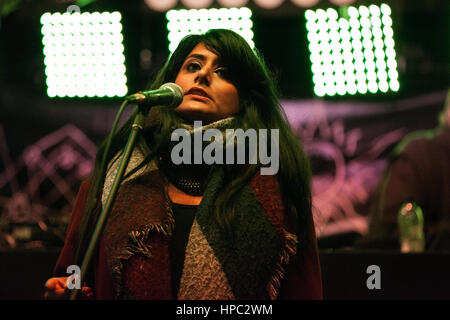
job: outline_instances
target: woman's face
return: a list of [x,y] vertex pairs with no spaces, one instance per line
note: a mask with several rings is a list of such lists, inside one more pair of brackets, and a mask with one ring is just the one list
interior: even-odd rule
[[237,89],[233,84],[226,79],[226,75],[227,69],[218,64],[219,57],[214,53],[206,48],[203,43],[199,43],[191,52],[187,57],[177,75],[175,82],[182,88],[184,95],[183,101],[175,110],[180,116],[189,121],[200,120],[205,124],[210,123],[225,118],[238,112],[239,108],[239,97]]

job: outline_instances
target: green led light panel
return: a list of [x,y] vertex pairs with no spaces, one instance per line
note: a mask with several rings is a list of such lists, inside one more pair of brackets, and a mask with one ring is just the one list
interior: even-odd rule
[[345,17],[339,15],[338,11],[332,8],[313,10],[306,10],[305,14],[311,64],[311,69],[313,74],[314,92],[318,97],[350,94],[383,93],[390,91],[395,92],[399,90],[399,86],[395,48],[390,7],[384,3],[379,6],[375,5],[354,7],[349,5]]
[[46,13],[41,16],[43,50],[48,97],[104,97],[125,96],[128,90],[126,83],[125,62],[122,31],[121,16],[119,12],[87,13]]
[[232,30],[241,35],[249,44],[251,48],[254,48],[253,35],[252,27],[253,23],[251,19],[252,11],[244,6],[240,8],[200,9],[201,10],[193,9],[171,10],[166,13],[167,23],[169,46],[169,51],[172,52],[176,49],[181,39],[190,34],[198,34],[203,33],[211,29],[219,28]]

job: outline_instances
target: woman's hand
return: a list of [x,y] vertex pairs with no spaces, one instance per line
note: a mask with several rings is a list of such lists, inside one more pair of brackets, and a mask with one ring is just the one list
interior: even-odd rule
[[[62,300],[67,298],[67,283],[68,277],[55,277],[47,280],[45,284],[45,292],[43,296],[43,300]],[[91,288],[85,286],[81,288],[82,299],[93,299],[93,292]]]

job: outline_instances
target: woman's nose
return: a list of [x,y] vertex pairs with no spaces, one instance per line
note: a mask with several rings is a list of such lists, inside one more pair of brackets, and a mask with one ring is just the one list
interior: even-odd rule
[[211,77],[211,73],[209,69],[209,68],[204,67],[199,70],[196,77],[196,82],[203,83],[206,85],[209,85],[210,83]]

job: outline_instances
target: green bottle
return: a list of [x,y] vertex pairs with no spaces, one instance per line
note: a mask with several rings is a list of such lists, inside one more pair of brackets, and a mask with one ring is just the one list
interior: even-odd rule
[[398,223],[400,238],[401,252],[406,253],[423,252],[425,248],[425,240],[423,228],[424,222],[423,213],[421,207],[412,201],[408,201],[403,203],[398,213]]

